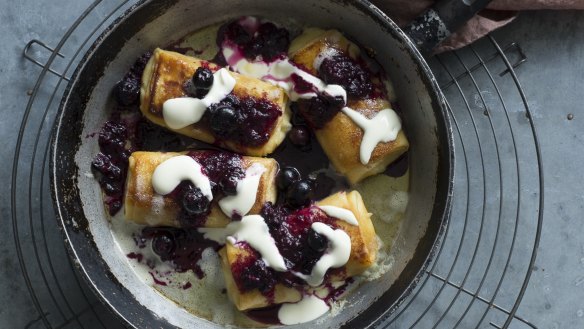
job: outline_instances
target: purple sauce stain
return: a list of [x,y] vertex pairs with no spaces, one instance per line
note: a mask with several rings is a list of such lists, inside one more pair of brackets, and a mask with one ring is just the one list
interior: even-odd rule
[[138,263],[142,262],[143,258],[143,255],[140,253],[131,252],[126,255],[129,259],[135,259]]
[[155,284],[162,286],[166,286],[169,285],[165,282],[158,279],[152,271],[147,272],[150,274]]
[[250,255],[244,258],[240,258],[233,264],[231,268],[234,280],[237,285],[239,290],[245,292],[257,289],[270,300],[273,300],[274,296],[274,289],[277,282],[277,273],[273,269],[266,266],[265,262],[261,259],[261,255],[246,243],[243,242],[238,244],[239,248],[247,250]]
[[313,92],[317,92],[317,91],[314,85],[308,82],[298,75],[294,73],[290,77],[294,85],[294,91],[298,93],[299,94],[305,94]]
[[182,229],[166,227],[147,227],[142,230],[142,236],[146,239],[155,239],[164,236],[170,239],[158,239],[163,243],[170,244],[161,246],[153,246],[153,250],[157,253],[161,260],[170,262],[174,265],[176,272],[185,272],[191,269],[199,279],[204,278],[204,273],[198,264],[202,257],[202,253],[208,248],[212,248],[216,251],[220,249],[220,245],[213,241],[205,239],[204,236],[195,229]]
[[191,282],[185,282],[187,283],[183,284],[181,288],[184,290],[190,289],[192,286]]
[[398,116],[402,117],[403,111],[399,103],[397,102],[393,102],[391,103],[391,107],[398,115]]
[[339,299],[346,291],[349,286],[354,282],[354,278],[346,278],[344,284],[339,287],[335,289],[329,284],[330,291],[328,295],[324,298],[325,302],[330,306],[333,302]]

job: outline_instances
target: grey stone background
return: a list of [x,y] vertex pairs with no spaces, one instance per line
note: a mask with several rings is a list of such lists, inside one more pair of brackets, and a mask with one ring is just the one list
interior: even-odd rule
[[[545,204],[543,230],[533,275],[519,311],[520,315],[540,328],[584,328],[584,180],[580,170],[584,161],[584,108],[582,100],[584,93],[584,12],[536,12],[524,13],[512,24],[493,34],[502,45],[514,41],[519,42],[529,58],[528,62],[518,68],[517,73],[534,114],[534,119],[541,140],[545,182]],[[18,1],[0,0],[0,132],[0,158],[5,162],[0,168],[0,219],[3,225],[0,231],[0,328],[23,328],[29,324],[33,328],[42,328],[42,323],[34,321],[38,316],[26,287],[15,252],[14,236],[11,223],[10,202],[11,189],[10,178],[17,134],[25,106],[30,96],[26,93],[33,88],[40,69],[22,58],[22,49],[29,40],[37,38],[55,46],[65,31],[90,2],[86,0]],[[101,12],[93,12],[87,20],[95,21],[101,19]],[[56,266],[69,266],[68,262],[64,260]],[[68,327],[77,328],[78,324],[73,323]],[[566,119],[571,112],[573,120]],[[107,312],[102,308],[98,308],[98,312]],[[46,225],[56,225],[49,220]]]

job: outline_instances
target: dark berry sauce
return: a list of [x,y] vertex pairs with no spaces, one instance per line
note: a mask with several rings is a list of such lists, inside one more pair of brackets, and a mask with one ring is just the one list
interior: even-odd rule
[[110,215],[114,215],[121,209],[125,182],[127,172],[128,160],[130,152],[125,146],[127,138],[127,128],[122,122],[107,121],[99,132],[99,140],[100,151],[93,160],[91,164],[94,173],[105,195],[105,203]]
[[114,95],[120,106],[130,106],[138,104],[139,98],[142,74],[148,61],[153,54],[150,52],[146,52],[138,58],[130,69],[118,83],[114,89]]
[[[298,272],[304,274],[310,274],[316,262],[322,257],[326,248],[319,247],[315,249],[315,241],[309,241],[314,234],[311,228],[313,222],[323,222],[335,228],[335,222],[317,207],[311,206],[294,211],[284,206],[275,206],[268,202],[262,209],[261,214],[264,219],[280,253],[283,257],[289,272],[278,272],[266,266],[259,253],[252,249],[245,243],[239,243],[237,247],[246,249],[249,255],[236,261],[232,266],[232,272],[234,280],[241,291],[249,291],[257,289],[271,301],[274,297],[274,289],[276,284],[281,284],[301,290],[305,283],[302,279],[295,276],[291,271]],[[318,243],[326,245],[328,241],[320,235]]]
[[283,257],[288,268],[296,272],[306,274],[310,274],[313,266],[323,254],[325,250],[314,250],[308,242],[308,239],[311,231],[311,225],[315,222],[322,222],[332,227],[336,227],[334,220],[326,215],[322,210],[315,206],[310,206],[299,210],[293,211],[286,207],[282,206],[275,206],[270,203],[266,203],[262,209],[261,214],[265,221],[280,253]]
[[296,74],[292,74],[291,77],[292,83],[293,81],[294,86],[293,90],[299,94],[305,94],[313,92],[317,92],[317,90],[313,84],[305,80],[300,76]]
[[118,103],[118,111],[114,112],[110,119],[104,124],[99,133],[98,142],[100,151],[92,161],[91,167],[105,195],[105,204],[109,214],[113,216],[121,209],[128,164],[128,159],[131,153],[131,149],[129,139],[134,135],[133,126],[121,119],[120,110],[132,109],[138,106],[139,92],[142,74],[147,62],[151,56],[151,53],[145,53],[136,60],[134,64],[119,83],[114,87],[114,95]]
[[249,61],[257,60],[260,55],[263,61],[267,62],[271,62],[286,56],[290,42],[289,32],[285,28],[281,28],[270,22],[254,22],[254,24],[246,24],[245,20],[251,18],[244,18],[232,22],[221,27],[217,36],[217,43],[220,48],[226,43],[235,44]]
[[[233,141],[241,145],[255,147],[260,146],[266,143],[275,127],[275,123],[282,114],[282,110],[274,103],[264,98],[258,99],[246,96],[241,98],[231,93],[222,101],[209,107],[202,118],[206,126],[215,126],[220,127],[212,132],[219,141]],[[232,108],[235,116],[216,119],[212,117],[223,107],[227,107]]]
[[347,55],[342,54],[338,54],[332,57],[324,59],[321,64],[318,71],[320,78],[326,83],[340,85],[346,90],[348,97],[352,97],[359,98],[368,96],[373,88],[370,75],[361,65]]
[[247,243],[239,243],[238,247],[245,250],[250,254],[247,257],[238,259],[232,266],[232,273],[239,290],[245,292],[257,289],[264,295],[271,299],[274,297],[274,288],[277,282],[276,278],[277,272],[266,266],[259,253],[251,248]]
[[243,159],[241,155],[233,153],[211,150],[206,150],[187,153],[191,157],[201,165],[203,173],[209,178],[212,190],[214,195],[231,195],[235,194],[238,181],[245,177],[245,171],[243,167]]
[[[215,199],[219,200],[224,196],[236,194],[236,190],[238,181],[245,177],[245,171],[243,167],[243,159],[240,155],[228,152],[213,150],[199,150],[189,152],[187,155],[191,157],[201,165],[203,173],[208,177],[212,190]],[[211,209],[210,201],[203,195],[201,191],[188,181],[183,181],[167,196],[175,200],[175,202],[182,207],[176,217],[182,228],[196,228],[204,226]]]
[[147,227],[142,230],[141,239],[152,240],[152,247],[154,252],[164,261],[169,261],[173,263],[177,272],[183,272],[191,270],[196,274],[198,278],[202,278],[204,274],[198,263],[201,259],[203,251],[208,248],[212,248],[217,251],[220,247],[216,242],[204,238],[202,234],[195,229],[181,229],[165,227]]
[[319,129],[324,127],[345,105],[344,100],[340,97],[333,97],[325,94],[321,94],[317,96],[309,99],[302,99],[298,100],[298,111],[304,118],[309,125],[314,129]]

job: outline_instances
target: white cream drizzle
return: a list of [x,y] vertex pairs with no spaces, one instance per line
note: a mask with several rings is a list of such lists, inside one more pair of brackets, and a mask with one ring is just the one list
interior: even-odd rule
[[180,129],[198,122],[202,117],[209,106],[219,102],[225,98],[234,88],[236,81],[231,75],[227,69],[222,68],[213,74],[213,83],[209,91],[205,97],[201,99],[189,97],[174,98],[167,100],[163,103],[163,117],[167,126],[172,129]]
[[278,318],[281,323],[285,325],[290,325],[308,322],[318,318],[329,311],[330,307],[321,299],[313,295],[305,295],[302,300],[296,303],[286,303],[282,304],[278,312]]
[[331,206],[323,205],[318,207],[325,212],[328,216],[336,218],[344,221],[350,224],[355,226],[359,226],[359,224],[353,212],[347,209],[334,206]]
[[351,251],[351,240],[347,233],[340,229],[333,229],[329,226],[320,222],[316,222],[311,225],[312,229],[318,233],[325,236],[329,240],[329,245],[323,256],[317,261],[312,270],[310,275],[306,275],[298,272],[291,272],[295,275],[306,281],[311,286],[316,287],[322,284],[325,275],[329,268],[338,268],[343,266],[348,262]]
[[228,242],[233,245],[239,242],[245,241],[255,250],[259,252],[266,265],[277,271],[283,272],[287,270],[284,260],[277,247],[274,240],[271,236],[267,225],[261,215],[249,215],[243,217],[241,221],[233,221],[224,228],[199,228],[199,232],[203,233],[205,238],[215,241],[221,244]]
[[152,176],[152,185],[155,192],[161,195],[165,195],[170,193],[184,180],[188,180],[201,190],[202,194],[206,196],[211,201],[213,198],[209,178],[202,173],[201,165],[192,158],[185,155],[180,155],[168,159],[161,163],[156,167]]
[[223,197],[218,203],[222,211],[230,218],[235,214],[242,216],[246,215],[251,209],[255,203],[259,184],[262,174],[267,170],[261,163],[254,163],[246,170],[245,177],[237,182],[236,195]]
[[345,107],[340,110],[345,114],[358,126],[363,130],[363,137],[360,146],[360,162],[365,165],[369,162],[372,153],[378,143],[383,142],[387,143],[396,139],[401,127],[401,123],[399,118],[393,109],[385,109],[377,113],[373,118],[369,119],[360,113],[348,107]]
[[292,75],[296,74],[312,85],[316,91],[327,94],[334,97],[340,96],[346,101],[346,92],[340,85],[328,85],[318,78],[295,66],[288,58],[280,59],[270,63],[259,61],[249,62],[235,45],[223,45],[222,52],[228,65],[236,71],[244,75],[267,81],[284,89],[292,101],[300,99],[309,99],[318,95],[314,92],[302,93],[297,93],[294,89],[294,83],[292,79]]

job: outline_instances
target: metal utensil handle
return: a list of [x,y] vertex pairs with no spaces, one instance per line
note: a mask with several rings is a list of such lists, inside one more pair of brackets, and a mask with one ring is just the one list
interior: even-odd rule
[[416,45],[421,52],[428,53],[437,45],[446,38],[453,32],[474,16],[477,12],[486,7],[492,0],[443,0],[438,2],[431,8],[415,19],[403,29]]

